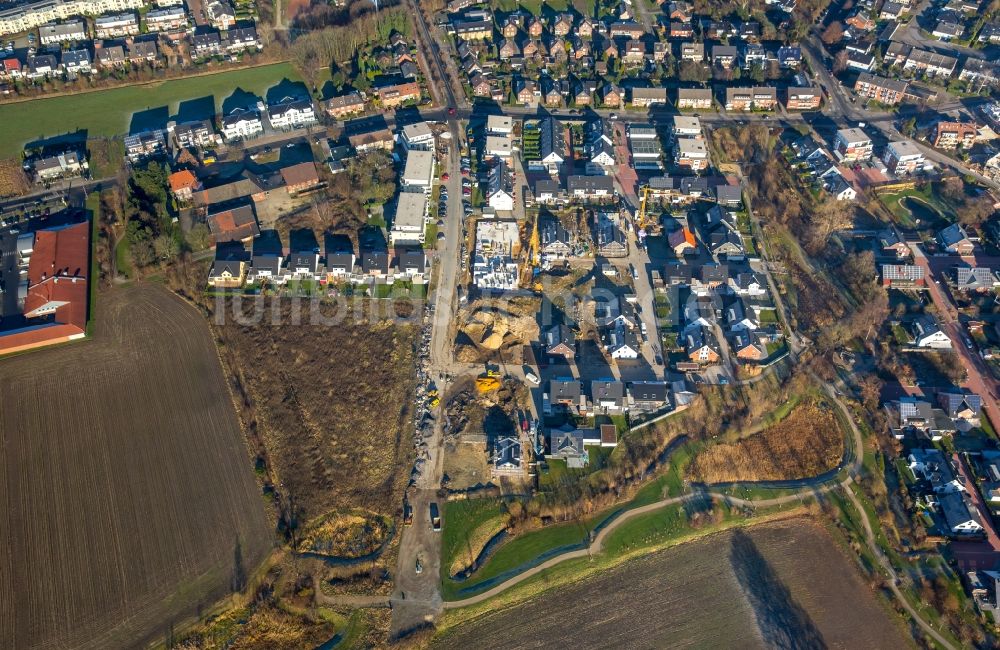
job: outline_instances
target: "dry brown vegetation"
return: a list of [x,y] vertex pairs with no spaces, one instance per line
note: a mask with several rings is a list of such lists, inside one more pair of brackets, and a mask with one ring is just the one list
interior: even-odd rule
[[448,630],[431,645],[436,648],[536,648],[541,633],[567,647],[592,647],[596,638],[603,647],[665,647],[814,648],[827,647],[906,648],[910,643],[862,580],[853,561],[848,559],[825,531],[809,518],[799,518],[728,531],[636,559],[565,587],[547,591],[529,601],[487,613]]
[[273,536],[207,325],[196,311],[160,287],[149,285],[114,290],[99,297],[95,336],[90,340],[0,360],[0,440],[0,481],[5,487],[0,514],[6,544],[0,578],[0,646],[7,648],[46,647],[104,648],[140,647],[179,620],[210,604],[234,587],[241,588],[272,545]]
[[21,165],[20,161],[14,158],[0,159],[0,198],[19,196],[28,192],[31,188],[31,183]]
[[392,526],[391,519],[362,511],[344,513],[332,513],[313,523],[303,535],[298,544],[298,551],[343,558],[359,558],[377,552],[388,537]]
[[234,322],[232,304],[227,304],[225,324],[215,328],[223,362],[229,374],[238,410],[261,472],[267,477],[267,488],[277,497],[279,525],[295,542],[295,530],[331,511],[358,508],[393,517],[401,506],[402,492],[412,459],[412,413],[417,326],[384,321],[360,322],[350,316],[333,325],[311,324],[307,313],[294,325],[290,302],[261,299],[265,315],[261,324],[243,325]]
[[739,441],[710,446],[696,456],[690,468],[690,475],[696,480],[708,483],[780,480],[812,477],[835,468],[841,460],[844,450],[844,436],[831,407],[823,402],[812,401],[795,407],[789,415],[781,421]]

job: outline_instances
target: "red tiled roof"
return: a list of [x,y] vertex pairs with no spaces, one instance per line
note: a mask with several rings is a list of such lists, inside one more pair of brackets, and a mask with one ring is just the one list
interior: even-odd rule
[[[22,311],[27,316],[28,326],[8,333],[0,332],[0,352],[10,352],[65,340],[69,337],[81,335],[85,332],[87,315],[89,246],[90,222],[37,231],[28,270],[29,286]],[[54,303],[56,309],[31,316],[33,312]],[[33,324],[31,320],[40,316],[52,316],[44,322]]]
[[293,188],[304,185],[314,185],[319,183],[319,177],[315,165],[311,160],[284,168],[280,170],[281,175],[287,187]]
[[169,184],[172,192],[176,193],[180,190],[187,189],[193,189],[197,187],[199,183],[194,174],[189,170],[184,170],[173,173],[169,177]]

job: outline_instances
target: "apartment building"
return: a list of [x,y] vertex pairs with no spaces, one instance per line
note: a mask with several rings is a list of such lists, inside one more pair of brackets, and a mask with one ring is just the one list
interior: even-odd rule
[[789,87],[786,92],[786,110],[814,110],[820,107],[822,99],[822,92],[820,88],[816,87]]
[[95,16],[143,8],[145,0],[40,0],[36,2],[29,2],[0,10],[0,35],[24,32],[46,24],[66,20],[80,15]]
[[940,122],[936,125],[934,135],[933,146],[937,148],[946,149],[954,149],[960,146],[967,149],[973,145],[978,134],[978,129],[976,125],[971,123],[955,122]]
[[905,140],[890,142],[886,147],[883,157],[883,161],[889,170],[898,176],[908,175],[923,167],[925,160],[924,153],[911,141]]
[[42,25],[39,29],[39,40],[42,45],[55,45],[68,42],[81,41],[88,39],[86,24],[81,20],[74,20],[63,23]]
[[148,31],[153,32],[168,32],[186,28],[188,23],[186,14],[183,7],[169,7],[167,8],[154,10],[147,13],[144,17]]
[[907,88],[907,83],[900,80],[886,78],[866,73],[861,73],[855,83],[854,89],[859,95],[886,105],[896,105],[904,99]]
[[108,39],[125,37],[140,34],[139,21],[137,15],[132,12],[97,17],[94,22],[94,27],[95,37],[99,39]]
[[873,151],[873,142],[861,128],[849,128],[838,130],[834,142],[834,149],[839,159],[845,161],[858,161],[867,160],[871,158]]
[[726,88],[726,111],[772,110],[776,107],[777,101],[775,87],[751,87],[747,88]]

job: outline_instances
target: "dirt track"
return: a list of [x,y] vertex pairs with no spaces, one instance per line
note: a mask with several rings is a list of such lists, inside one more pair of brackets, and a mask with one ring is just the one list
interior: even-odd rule
[[249,574],[271,546],[272,532],[204,318],[166,290],[152,285],[115,290],[100,297],[96,336],[91,340],[0,361],[0,481],[7,497],[0,501],[0,522],[4,552],[0,572],[0,648],[133,648],[155,635],[164,635],[179,618],[211,604],[228,589],[235,574]]
[[857,574],[849,559],[837,549],[827,533],[804,517],[725,532],[644,557],[523,604],[481,617],[446,634],[435,647],[448,648],[481,647],[525,648],[540,647],[548,640],[557,639],[566,647],[623,647],[638,648],[681,647],[729,647],[752,648],[777,647],[907,647],[910,643]]

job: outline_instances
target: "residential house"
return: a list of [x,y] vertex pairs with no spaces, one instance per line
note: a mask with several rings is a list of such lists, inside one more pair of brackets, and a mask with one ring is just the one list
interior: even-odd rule
[[972,255],[974,247],[973,241],[969,237],[961,224],[954,223],[944,229],[937,235],[940,243],[946,252],[962,256],[968,256]]
[[981,266],[977,267],[960,266],[956,268],[956,289],[965,292],[980,292],[992,290],[999,284],[996,274],[988,267]]
[[635,107],[648,107],[656,105],[665,106],[667,102],[667,93],[666,88],[660,87],[655,88],[643,87],[631,87],[631,104]]
[[258,111],[246,109],[235,109],[222,118],[222,129],[225,140],[231,142],[250,139],[257,136],[263,132],[263,123]]
[[190,202],[193,198],[193,192],[202,190],[202,185],[198,178],[189,170],[182,170],[172,173],[168,178],[168,182],[171,192],[178,201],[184,203]]
[[364,100],[358,92],[353,91],[340,96],[330,98],[324,102],[324,109],[329,116],[337,119],[341,119],[346,116],[358,114],[363,112],[365,107]]
[[394,109],[408,102],[419,102],[422,96],[419,82],[410,81],[382,87],[375,89],[376,94],[384,109]]
[[911,332],[913,339],[913,343],[916,347],[940,349],[950,349],[952,346],[952,340],[942,331],[933,317],[926,315],[915,319],[911,326]]
[[624,413],[626,409],[625,386],[623,382],[609,379],[600,379],[591,381],[591,403],[594,412],[606,414],[619,414]]
[[950,78],[957,66],[957,59],[952,57],[925,50],[913,48],[903,66],[903,70],[915,71],[931,77],[941,76]]
[[540,224],[539,231],[540,244],[539,251],[543,258],[556,260],[568,258],[572,252],[569,231],[556,219],[546,219]]
[[550,404],[563,406],[572,412],[586,412],[586,399],[582,392],[581,382],[577,380],[569,378],[558,378],[549,380],[549,390],[548,394]]
[[499,160],[488,173],[486,197],[488,205],[495,210],[508,212],[514,210],[514,194],[512,176],[505,161]]
[[200,28],[191,36],[192,46],[192,57],[199,59],[219,55],[222,50],[222,44],[221,35],[218,30],[207,28]]
[[682,43],[680,53],[681,57],[681,61],[692,61],[700,63],[704,61],[705,57],[705,53],[704,44],[700,42],[688,42],[686,43]]
[[763,87],[739,88],[727,87],[726,92],[726,111],[773,110],[777,103],[775,87]]
[[285,96],[279,103],[268,107],[268,118],[272,128],[287,130],[301,128],[318,123],[313,104],[310,99],[297,99]]
[[542,339],[546,356],[557,356],[572,360],[576,354],[576,338],[575,334],[571,328],[564,324],[558,324],[544,332]]
[[731,347],[737,358],[742,361],[762,361],[768,357],[766,344],[762,340],[758,333],[749,329],[745,329],[734,330],[731,343]]
[[313,189],[320,185],[320,179],[314,162],[310,160],[280,169],[280,174],[288,193],[293,195]]
[[567,424],[560,428],[552,428],[549,433],[549,458],[564,460],[568,469],[581,469],[587,467],[589,463],[589,454],[584,445],[584,431]]
[[713,102],[712,91],[709,89],[699,89],[679,88],[678,92],[677,109],[711,109]]
[[967,82],[971,85],[980,87],[987,86],[997,86],[1000,82],[1000,66],[990,61],[969,57],[964,63],[962,69],[959,74],[959,79]]
[[904,288],[921,287],[926,285],[925,272],[923,267],[916,265],[888,264],[881,265],[882,284],[886,287],[897,288]]
[[638,382],[630,382],[627,387],[629,408],[641,411],[655,411],[669,404],[669,388],[665,381],[640,381]]
[[684,334],[685,350],[688,357],[692,362],[702,364],[710,364],[717,363],[720,359],[720,347],[714,333],[709,327],[696,326],[687,329]]
[[252,204],[247,203],[231,207],[217,206],[210,206],[206,219],[211,233],[216,244],[231,241],[247,241],[260,234],[256,217]]
[[77,49],[75,50],[63,50],[61,53],[61,59],[60,64],[67,74],[88,74],[92,72],[91,57],[87,49]]
[[232,5],[225,1],[221,0],[214,0],[204,5],[204,9],[205,18],[216,28],[222,30],[227,30],[236,24],[236,12]]
[[249,266],[246,260],[240,259],[215,259],[210,270],[207,282],[210,287],[219,288],[237,288],[243,286],[248,274]]

